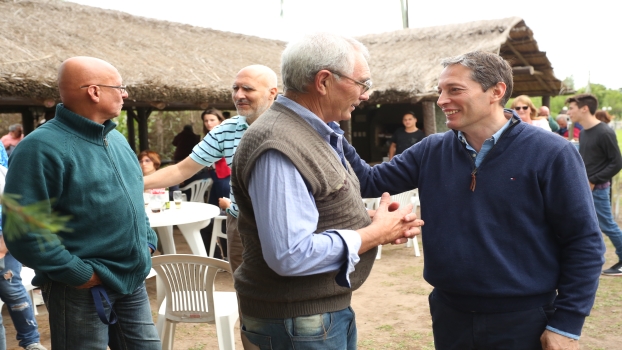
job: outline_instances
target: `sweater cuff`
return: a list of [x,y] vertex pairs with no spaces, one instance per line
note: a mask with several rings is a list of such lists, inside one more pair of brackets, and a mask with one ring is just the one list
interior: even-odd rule
[[93,267],[77,257],[75,257],[76,261],[75,265],[70,269],[60,274],[48,274],[52,280],[55,280],[66,284],[72,286],[76,287],[82,285],[90,280],[94,272]]
[[580,314],[563,310],[557,309],[554,314],[552,318],[548,321],[547,329],[559,334],[575,339],[571,336],[576,336],[576,340],[581,335],[581,331],[585,320],[585,316]]

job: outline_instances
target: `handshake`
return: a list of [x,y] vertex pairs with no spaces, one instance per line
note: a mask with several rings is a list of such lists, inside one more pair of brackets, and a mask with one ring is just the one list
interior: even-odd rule
[[376,246],[390,243],[395,244],[401,244],[406,243],[408,239],[420,234],[421,230],[420,227],[424,225],[423,221],[417,218],[416,214],[412,212],[413,207],[411,203],[400,209],[398,202],[391,202],[390,194],[384,192],[381,197],[379,207],[375,210],[368,210],[369,214],[372,219],[372,224],[357,231],[361,237],[362,242],[359,254],[366,252]]

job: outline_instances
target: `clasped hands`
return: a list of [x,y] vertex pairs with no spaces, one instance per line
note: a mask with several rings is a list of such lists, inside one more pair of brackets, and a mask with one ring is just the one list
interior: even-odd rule
[[409,238],[412,238],[421,233],[420,227],[424,225],[424,221],[417,218],[416,213],[412,213],[413,205],[409,204],[400,209],[398,202],[391,202],[391,198],[389,194],[385,192],[381,197],[379,207],[375,210],[367,210],[372,220],[372,226],[378,227],[383,234],[380,238],[381,244],[401,244],[406,243]]

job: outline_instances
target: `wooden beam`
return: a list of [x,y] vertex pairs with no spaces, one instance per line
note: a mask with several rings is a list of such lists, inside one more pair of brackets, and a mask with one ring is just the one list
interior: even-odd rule
[[[519,51],[515,49],[513,45],[512,45],[509,41],[505,43],[510,49],[519,59],[526,66],[530,66],[530,64],[523,56]],[[546,90],[552,87],[547,85],[538,75],[533,75],[536,79],[545,90]],[[555,87],[552,88],[555,89]]]

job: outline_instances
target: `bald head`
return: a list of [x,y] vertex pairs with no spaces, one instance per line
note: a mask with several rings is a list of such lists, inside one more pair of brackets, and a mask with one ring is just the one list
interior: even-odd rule
[[547,117],[550,115],[550,111],[548,107],[546,106],[541,106],[539,109],[538,116],[542,116]]
[[238,114],[247,118],[247,123],[250,124],[270,107],[278,92],[276,73],[268,67],[261,65],[253,65],[242,68],[236,75],[232,88],[232,98],[237,110]]
[[127,97],[127,93],[114,87],[121,86],[122,80],[118,70],[108,62],[93,57],[77,56],[65,60],[59,68],[58,77],[59,92],[64,106],[73,112],[87,118],[100,123],[119,115],[123,102],[123,98]]

